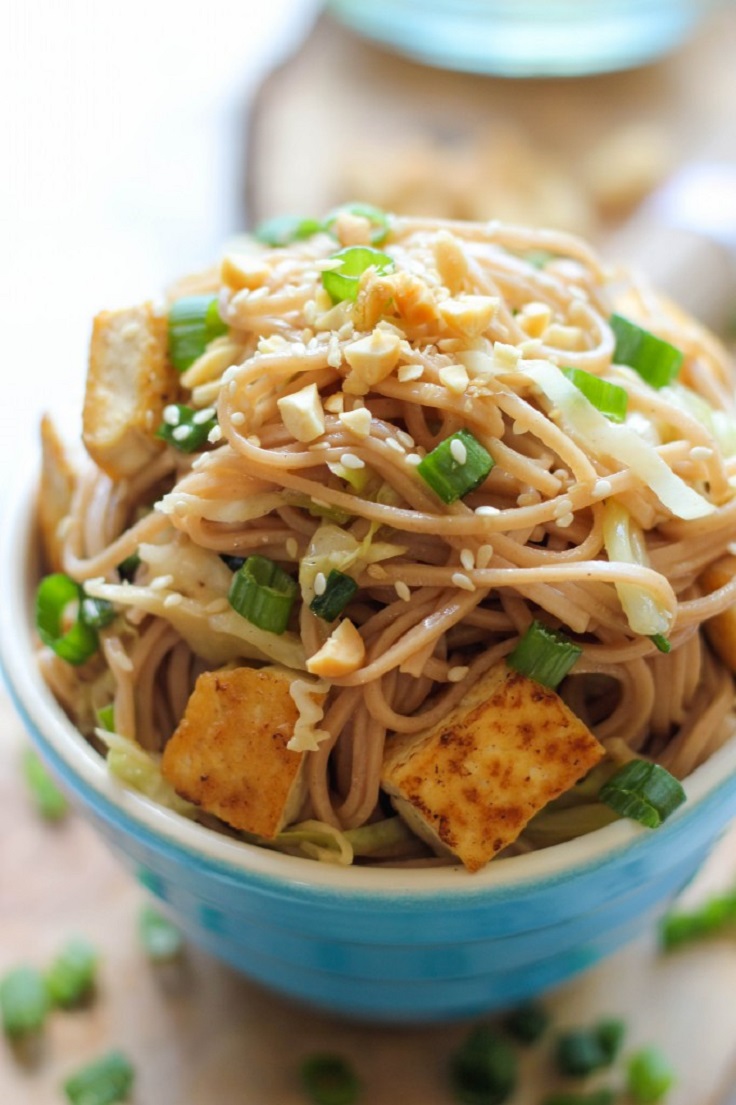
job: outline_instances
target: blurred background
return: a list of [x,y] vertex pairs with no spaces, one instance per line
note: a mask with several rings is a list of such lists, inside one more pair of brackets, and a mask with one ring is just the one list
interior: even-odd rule
[[[398,212],[537,223],[585,234],[608,256],[637,265],[731,341],[736,310],[736,13],[732,3],[700,0],[382,0],[270,0],[266,3],[223,0],[208,10],[190,0],[177,3],[33,0],[0,6],[0,124],[4,153],[0,187],[0,284],[3,307],[3,401],[0,405],[0,497],[20,468],[33,463],[38,414],[50,409],[74,437],[79,420],[91,318],[97,311],[154,297],[169,280],[210,263],[227,237],[274,213],[320,215],[337,202],[359,198]],[[38,824],[18,790],[13,757],[21,730],[3,696],[0,714],[8,739],[0,748],[0,838],[15,843],[0,850],[0,967],[54,944],[61,929],[82,927],[103,946],[119,995],[87,1019],[56,1027],[50,1073],[18,1072],[0,1051],[0,1101],[44,1105],[57,1099],[51,1089],[63,1047],[83,1057],[92,1046],[125,1043],[148,1059],[140,1103],[199,1105],[218,1091],[221,1101],[287,1105],[303,1101],[282,1061],[283,1033],[313,1047],[340,1046],[360,1060],[368,1043],[375,1061],[363,1101],[430,1105],[451,1100],[437,1073],[437,1055],[459,1030],[389,1034],[302,1016],[196,954],[190,960],[194,991],[178,979],[172,992],[142,973],[128,932],[140,894],[81,824],[54,834]],[[736,955],[732,947],[707,949],[665,967],[656,957],[653,939],[560,995],[558,1007],[567,1018],[630,1012],[639,1036],[656,1025],[666,1047],[682,1058],[683,1077],[670,1105],[714,1105],[734,1083]],[[715,885],[736,874],[732,848],[709,877]]]

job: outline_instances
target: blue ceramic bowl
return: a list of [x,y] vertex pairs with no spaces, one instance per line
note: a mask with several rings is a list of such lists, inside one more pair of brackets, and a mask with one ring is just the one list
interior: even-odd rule
[[339,868],[246,845],[179,817],[115,782],[98,755],[68,721],[37,673],[29,612],[36,571],[33,495],[28,485],[13,496],[2,533],[0,556],[0,655],[11,694],[33,740],[74,801],[138,878],[163,900],[193,941],[264,985],[296,999],[353,1017],[388,1022],[427,1022],[474,1015],[533,996],[588,968],[649,926],[697,870],[736,810],[736,741],[731,741],[685,782],[688,800],[658,831],[648,831],[623,820],[580,839],[533,854],[496,861],[475,876],[457,868],[395,869]]

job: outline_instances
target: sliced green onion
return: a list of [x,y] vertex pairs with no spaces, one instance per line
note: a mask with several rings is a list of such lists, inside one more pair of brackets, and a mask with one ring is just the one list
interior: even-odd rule
[[417,471],[425,482],[443,502],[449,504],[468,494],[482,484],[494,466],[495,461],[469,430],[462,429],[448,437],[423,458],[417,466]]
[[217,296],[207,295],[196,295],[181,298],[171,305],[168,315],[168,330],[169,352],[171,363],[177,371],[183,372],[202,355],[210,342],[226,333],[228,328],[219,315]]
[[598,799],[613,809],[622,816],[630,818],[649,828],[658,828],[687,798],[680,782],[661,765],[637,758],[624,765],[603,786],[599,792]]
[[192,453],[204,447],[211,432],[217,424],[216,418],[208,409],[198,410],[183,404],[173,404],[165,411],[165,417],[156,431],[156,436],[184,453]]
[[[83,622],[80,616],[80,607],[85,596],[82,586],[63,573],[55,573],[45,577],[39,585],[36,596],[36,627],[41,640],[55,652],[60,658],[73,665],[81,665],[96,652],[98,645],[97,632],[93,627]],[[71,614],[74,620],[66,627]]]
[[227,566],[230,570],[234,572],[240,569],[243,565],[245,563],[246,557],[226,554],[220,554],[220,558]]
[[63,1008],[70,1008],[83,1002],[91,993],[94,987],[97,972],[98,956],[94,948],[83,938],[75,938],[69,941],[54,960],[45,977],[48,994],[53,1004]]
[[652,1045],[637,1051],[629,1060],[627,1068],[627,1091],[633,1101],[638,1105],[655,1105],[662,1100],[676,1082],[675,1073],[670,1063],[660,1050]]
[[393,269],[394,263],[390,256],[369,246],[348,246],[332,255],[332,259],[341,261],[339,267],[322,271],[322,282],[325,289],[335,303],[347,300],[354,301],[357,297],[361,275],[371,267],[375,267],[379,274],[385,274]]
[[334,568],[328,573],[324,593],[315,596],[310,604],[310,608],[313,613],[327,622],[332,622],[341,614],[358,589],[358,585],[354,579]]
[[562,1091],[548,1096],[542,1100],[541,1105],[613,1105],[616,1100],[616,1094],[611,1088],[602,1087],[592,1091],[580,1093]]
[[57,787],[42,761],[33,748],[26,748],[23,753],[22,762],[23,774],[29,791],[36,807],[42,817],[49,821],[60,821],[67,813],[69,809],[67,799]]
[[17,1038],[37,1031],[43,1026],[49,1006],[48,994],[41,974],[33,968],[26,966],[20,966],[6,973],[0,980],[0,1013],[3,1029],[6,1035],[12,1038]]
[[388,215],[378,207],[367,203],[355,202],[343,204],[332,210],[326,217],[323,224],[323,229],[330,233],[340,214],[349,214],[367,219],[371,225],[370,240],[372,245],[376,246],[382,244],[388,236],[390,231],[390,221]]
[[678,374],[684,358],[681,351],[669,343],[622,316],[614,314],[608,319],[616,340],[613,356],[613,363],[630,366],[648,383],[656,389],[671,384]]
[[125,581],[132,582],[141,563],[141,558],[137,552],[131,554],[117,565],[117,570],[121,580]]
[[575,1028],[563,1033],[558,1037],[555,1054],[556,1064],[560,1073],[574,1077],[584,1077],[597,1070],[610,1066],[620,1050],[625,1030],[623,1022],[617,1019],[605,1019],[590,1028]]
[[360,1089],[360,1083],[353,1069],[345,1059],[337,1055],[329,1054],[316,1054],[304,1060],[301,1069],[301,1081],[310,1101],[315,1105],[352,1105],[357,1100]]
[[662,634],[652,634],[650,638],[660,652],[667,654],[671,651],[671,644],[668,638]]
[[558,630],[554,630],[535,620],[521,638],[513,650],[507,657],[507,664],[516,671],[552,689],[556,688],[574,666],[583,650]]
[[140,912],[138,920],[138,927],[139,939],[148,958],[154,962],[164,962],[177,958],[182,952],[185,943],[180,929],[166,917],[150,905],[145,905]]
[[624,422],[628,403],[628,394],[623,387],[600,378],[594,374],[578,368],[562,368],[563,372],[579,390],[583,393],[593,406],[613,422]]
[[736,927],[736,890],[724,893],[713,895],[698,907],[688,911],[674,910],[665,915],[660,925],[660,939],[665,950],[670,951],[684,944],[702,939],[706,939]]
[[548,1012],[539,1002],[529,1001],[508,1012],[503,1021],[503,1027],[513,1038],[523,1044],[531,1044],[537,1042],[543,1035],[550,1021],[550,1016]]
[[273,247],[283,247],[295,241],[307,239],[322,230],[322,224],[317,220],[307,217],[286,214],[272,217],[262,221],[254,230],[254,237],[263,244]]
[[63,1088],[70,1105],[113,1105],[128,1099],[134,1080],[134,1069],[127,1057],[119,1051],[112,1051],[101,1058],[76,1072],[64,1082]]
[[79,619],[87,626],[96,630],[103,628],[110,624],[116,618],[116,612],[113,604],[107,600],[86,595],[82,587],[83,594],[79,608]]
[[262,629],[281,635],[286,630],[293,605],[299,592],[298,584],[276,563],[262,556],[252,554],[234,575],[229,591],[228,600],[231,606],[248,621]]
[[452,1056],[450,1062],[450,1075],[456,1099],[464,1105],[500,1105],[508,1099],[516,1087],[518,1076],[518,1063],[516,1055],[510,1046],[486,1025],[480,1025],[473,1029],[459,1049]]
[[115,732],[114,704],[110,703],[96,710],[96,715],[99,727],[109,732]]

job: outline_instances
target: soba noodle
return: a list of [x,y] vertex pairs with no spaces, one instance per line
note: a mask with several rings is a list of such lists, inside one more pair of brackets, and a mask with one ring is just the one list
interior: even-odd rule
[[[565,700],[604,745],[612,764],[637,756],[652,758],[683,778],[731,735],[733,675],[702,633],[704,622],[729,609],[736,598],[736,578],[715,590],[702,586],[703,571],[729,551],[736,529],[733,369],[716,339],[628,275],[607,270],[587,246],[566,234],[495,224],[467,224],[395,217],[381,249],[393,259],[393,271],[366,270],[356,300],[333,303],[321,280],[338,245],[366,244],[371,228],[366,219],[348,213],[327,232],[274,249],[246,239],[231,246],[220,268],[173,291],[216,293],[227,330],[180,377],[181,400],[197,409],[216,407],[217,427],[193,458],[167,444],[153,461],[126,479],[113,479],[91,463],[80,477],[64,532],[62,569],[92,595],[111,599],[121,616],[101,632],[101,652],[79,669],[43,649],[42,672],[67,711],[90,734],[100,706],[114,704],[115,731],[155,755],[163,750],[202,671],[235,662],[287,664],[300,675],[333,629],[309,609],[316,571],[304,566],[344,538],[345,562],[359,589],[345,611],[365,643],[365,659],[356,669],[326,680],[327,696],[307,759],[307,792],[297,819],[344,834],[387,818],[379,777],[387,735],[417,733],[442,718],[488,670],[508,655],[534,618],[563,629],[582,646],[582,655],[560,690]],[[254,554],[270,558],[301,582],[303,596],[279,647],[265,652],[233,634],[222,558]],[[628,443],[622,454],[578,425],[555,397],[559,367],[582,369],[626,389]],[[496,462],[483,484],[446,506],[416,472],[420,460],[459,429],[469,430]],[[678,348],[685,356],[677,382],[656,390],[630,368],[613,364],[614,336],[608,319],[615,309]],[[307,442],[294,439],[277,402],[315,384],[325,431]],[[366,383],[350,362],[351,345],[377,331],[398,349],[393,366]],[[637,536],[639,555],[617,558],[606,544],[613,503]],[[656,612],[672,648],[659,652],[652,633],[633,629],[625,594]],[[544,836],[544,812],[514,847],[527,848],[571,835],[576,827]],[[133,582],[121,582],[118,565],[137,550],[146,550]],[[572,797],[553,812],[563,817],[574,805]],[[402,844],[407,855],[422,854],[421,846]],[[201,595],[189,583],[199,572]]]

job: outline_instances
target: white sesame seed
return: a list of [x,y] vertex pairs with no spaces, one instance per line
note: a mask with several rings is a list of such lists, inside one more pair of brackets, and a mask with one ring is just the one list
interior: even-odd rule
[[247,443],[257,448],[261,447],[261,442],[259,436],[254,434],[250,435],[246,438]]
[[540,501],[540,496],[538,491],[531,489],[518,495],[517,500],[517,506],[522,507],[537,505]]
[[237,374],[239,366],[234,364],[226,369],[222,377],[222,383],[230,383]]
[[314,579],[314,589],[315,595],[319,596],[323,595],[326,589],[326,578],[324,572],[318,572]]
[[208,407],[198,410],[192,417],[192,423],[196,425],[200,425],[215,417],[216,412],[213,407]]
[[519,436],[523,435],[527,432],[527,428],[517,420],[512,423],[512,431],[514,435]]
[[573,523],[574,519],[573,513],[568,513],[556,519],[557,525],[560,528],[567,528]]
[[237,390],[237,381],[232,380],[227,384],[228,394],[233,396]]
[[412,466],[416,466],[421,463],[422,457],[417,453],[411,453],[405,456],[406,463]]
[[392,438],[387,438],[384,443],[390,448],[396,452],[403,454],[404,450],[400,444],[396,439]]
[[167,425],[176,426],[180,420],[181,412],[178,406],[174,404],[170,404],[165,407],[163,411],[163,420]]
[[187,509],[187,503],[186,499],[179,497],[174,500],[172,507],[174,513],[178,515],[182,515],[186,513]]
[[480,546],[476,555],[476,567],[479,569],[483,569],[487,567],[493,556],[494,551],[492,545],[488,544],[484,544]]
[[554,517],[558,519],[566,515],[572,511],[572,502],[569,497],[563,497],[556,502],[554,508]]
[[460,560],[463,567],[466,571],[471,571],[475,566],[475,555],[472,549],[468,548],[463,548],[460,553]]
[[235,411],[231,416],[231,423],[236,426],[244,425],[246,419],[244,412],[240,411]]
[[405,448],[410,450],[415,447],[415,442],[412,436],[408,433],[402,430],[398,430],[396,435],[398,440]]
[[713,451],[711,448],[704,446],[693,446],[690,451],[690,455],[691,459],[696,461],[701,460],[708,460],[713,455]]
[[297,539],[291,537],[286,540],[285,548],[287,556],[292,560],[297,560],[299,549]]
[[561,482],[568,480],[569,478],[569,474],[568,470],[562,467],[555,469],[551,474]]
[[184,424],[173,427],[171,435],[175,441],[182,441],[187,439],[191,433],[191,427],[187,425]]
[[447,676],[447,680],[452,683],[457,683],[462,681],[468,674],[470,670],[468,666],[463,666],[459,665],[448,669]]
[[472,581],[466,574],[459,572],[454,572],[451,578],[452,583],[459,588],[471,592],[475,590],[475,585]]
[[363,469],[365,466],[365,462],[359,457],[351,453],[343,453],[340,458],[340,463],[346,468],[356,470]]
[[450,451],[454,460],[460,465],[464,465],[467,461],[467,449],[463,441],[457,438],[453,438],[450,444]]
[[387,577],[387,571],[379,564],[374,563],[369,565],[366,570],[368,575],[373,579],[378,580],[385,580]]
[[222,431],[219,425],[215,425],[209,433],[208,436],[208,441],[212,444],[216,444],[221,440],[223,436]]
[[602,478],[595,481],[592,491],[593,495],[597,498],[601,498],[609,496],[612,491],[612,483],[607,479]]
[[417,381],[422,377],[424,370],[423,366],[419,364],[406,364],[400,366],[397,371],[397,377],[400,383]]
[[474,513],[479,516],[492,516],[497,514],[501,511],[497,507],[490,505],[481,505],[476,508]]
[[180,594],[175,592],[167,595],[164,599],[163,604],[165,608],[168,608],[176,606],[182,603],[184,597]]
[[156,591],[168,589],[173,582],[173,575],[167,574],[154,578],[149,585],[150,590]]
[[411,592],[407,584],[403,581],[398,581],[393,585],[398,596],[402,601],[409,602],[411,599]]

